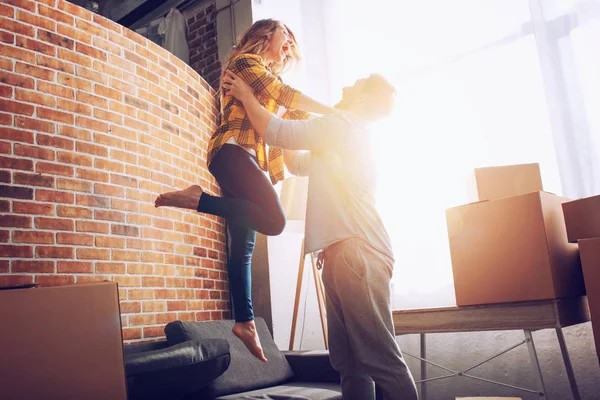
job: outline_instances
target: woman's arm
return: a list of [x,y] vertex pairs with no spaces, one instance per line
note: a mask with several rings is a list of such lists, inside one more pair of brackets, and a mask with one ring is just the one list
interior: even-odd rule
[[281,82],[279,78],[268,71],[262,63],[260,57],[256,55],[245,54],[235,59],[230,67],[233,72],[247,83],[251,87],[256,95],[270,97],[278,104],[290,109],[297,109],[309,112],[321,114],[326,114],[335,113],[334,109],[316,101],[297,90]]

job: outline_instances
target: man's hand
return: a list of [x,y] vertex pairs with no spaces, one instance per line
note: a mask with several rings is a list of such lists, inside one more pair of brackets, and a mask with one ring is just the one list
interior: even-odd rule
[[245,104],[249,100],[254,98],[253,90],[244,80],[229,70],[226,70],[223,79],[223,87],[226,93],[231,95],[238,100]]

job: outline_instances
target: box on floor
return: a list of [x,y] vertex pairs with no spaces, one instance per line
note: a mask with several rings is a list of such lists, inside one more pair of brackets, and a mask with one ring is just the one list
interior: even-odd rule
[[123,357],[121,325],[117,284],[109,282],[54,287],[0,290],[0,320],[2,324],[2,339],[0,343],[0,377],[1,397],[7,399],[22,399],[103,400],[108,399],[123,400],[127,398]]
[[587,295],[591,318],[596,350],[600,362],[600,237],[598,238],[582,239],[578,241]]
[[584,239],[600,237],[600,195],[589,197],[567,202],[562,205],[564,214],[568,238],[569,242],[576,243],[580,239]]
[[470,305],[550,299],[585,295],[585,290],[577,246],[567,242],[561,204],[569,200],[550,193],[540,191],[511,197],[469,204],[446,210],[450,249],[457,305]]

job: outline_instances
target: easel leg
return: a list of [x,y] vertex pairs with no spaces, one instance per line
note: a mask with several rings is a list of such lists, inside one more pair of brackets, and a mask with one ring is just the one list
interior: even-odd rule
[[547,396],[542,374],[541,369],[534,344],[532,335],[530,330],[524,330],[524,333],[526,340],[531,360],[533,365],[536,369],[537,374],[538,382],[540,389],[539,395],[544,399],[547,399]]
[[292,323],[290,339],[289,346],[289,351],[293,350],[296,330],[297,318],[298,318],[299,304],[301,292],[304,269],[305,258],[304,253],[304,239],[302,239],[302,243],[301,247],[299,264],[297,281],[295,298],[294,303],[294,307],[292,319]]
[[566,345],[563,333],[561,328],[556,328],[556,331],[561,352],[563,360],[565,366],[571,389],[574,400],[580,400],[581,398],[578,389],[574,373]]
[[427,378],[427,365],[425,361],[426,357],[426,336],[423,332],[420,335],[420,348],[421,366],[420,364],[421,370],[421,380],[424,380],[421,384],[421,400],[427,400],[427,382],[425,381]]
[[310,256],[314,279],[320,316],[323,334],[324,339],[325,349],[328,349],[328,336],[326,316],[325,297],[324,287],[322,282],[321,275],[317,266],[316,260],[312,253]]

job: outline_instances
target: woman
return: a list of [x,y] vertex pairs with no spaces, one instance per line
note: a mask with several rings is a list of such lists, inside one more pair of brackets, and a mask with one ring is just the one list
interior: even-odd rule
[[[227,220],[230,239],[230,253],[228,259],[229,284],[236,322],[232,330],[244,343],[251,353],[261,360],[266,361],[255,326],[251,295],[251,261],[257,231],[267,235],[279,235],[285,227],[285,215],[277,195],[271,186],[284,178],[284,159],[282,149],[270,148],[268,152],[260,135],[254,131],[241,102],[226,93],[221,94],[222,122],[209,141],[207,164],[210,171],[220,186],[223,197],[212,196],[204,192],[200,186],[195,185],[183,190],[162,194],[156,200],[155,207],[168,206],[191,209],[223,217]],[[292,32],[281,22],[270,19],[256,21],[243,36],[225,64],[224,71],[231,70],[251,86],[262,105],[272,113],[277,114],[281,105],[287,109],[283,119],[306,119],[309,112],[322,114],[335,112],[332,108],[322,105],[281,82],[279,76],[291,63],[299,61],[298,45]],[[263,171],[269,171],[270,183]]]

